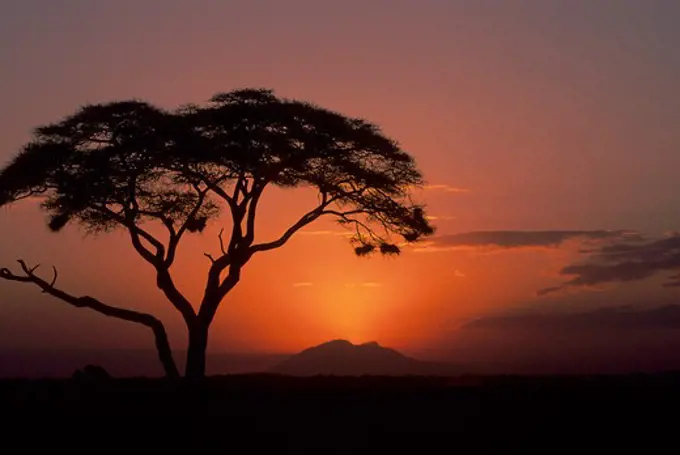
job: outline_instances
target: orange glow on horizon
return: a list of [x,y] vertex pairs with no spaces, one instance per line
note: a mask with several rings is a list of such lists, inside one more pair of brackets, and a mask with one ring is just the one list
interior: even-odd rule
[[[679,55],[669,44],[677,33],[676,21],[653,23],[652,16],[676,17],[633,2],[623,12],[590,2],[562,2],[570,14],[556,14],[554,2],[532,2],[532,6],[519,8],[511,2],[401,2],[389,9],[377,2],[351,0],[339,2],[241,2],[181,2],[158,9],[159,2],[134,2],[134,15],[116,2],[95,2],[76,11],[65,6],[60,14],[36,14],[28,2],[15,2],[16,16],[1,17],[0,63],[11,70],[1,84],[0,162],[4,163],[23,145],[34,127],[60,119],[83,104],[139,97],[163,107],[204,102],[215,93],[245,86],[272,88],[280,96],[307,100],[332,110],[373,121],[415,158],[429,186],[418,193],[440,235],[490,229],[627,229],[655,233],[680,227],[677,186],[680,140],[677,130]],[[536,299],[536,290],[561,282],[560,269],[575,258],[578,247],[494,250],[485,255],[478,249],[406,250],[400,258],[356,258],[337,224],[318,220],[280,249],[257,256],[243,269],[242,280],[221,306],[210,333],[210,350],[290,352],[337,337],[412,350],[456,343],[455,331],[462,320],[520,308],[548,308],[611,304],[671,298],[671,289],[618,287],[603,293]],[[0,267],[14,267],[17,257],[42,266],[48,277],[52,263],[59,269],[59,286],[78,295],[91,295],[111,304],[147,311],[164,320],[176,350],[185,348],[184,322],[156,287],[153,269],[137,256],[123,232],[90,237],[71,227],[58,234],[47,232],[44,214],[28,201],[0,211]],[[151,338],[144,329],[66,306],[23,284],[0,282],[0,346],[151,347]],[[204,254],[218,251],[217,232],[230,226],[227,219],[183,240],[173,272],[175,282],[195,306],[201,299],[209,263]],[[272,190],[262,199],[257,240],[273,240],[316,203],[316,195],[306,190]],[[639,26],[629,27],[633,9]]]

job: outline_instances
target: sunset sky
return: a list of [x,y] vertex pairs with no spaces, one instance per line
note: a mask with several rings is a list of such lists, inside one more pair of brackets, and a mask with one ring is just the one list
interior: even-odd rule
[[[167,108],[206,100],[214,93],[248,86],[272,88],[280,96],[302,99],[377,123],[415,157],[430,186],[416,195],[428,205],[438,235],[431,242],[406,251],[398,258],[356,258],[335,223],[314,223],[282,249],[256,257],[246,268],[241,283],[223,304],[211,331],[211,351],[290,352],[337,337],[359,342],[374,340],[410,353],[431,352],[441,356],[459,349],[465,327],[478,318],[506,317],[519,311],[557,315],[630,305],[639,310],[676,303],[680,287],[665,286],[680,264],[673,232],[680,229],[680,193],[676,179],[680,164],[680,51],[680,2],[673,0],[259,0],[237,1],[199,0],[9,0],[0,4],[0,163],[5,163],[29,138],[33,127],[59,119],[84,104],[138,97]],[[135,253],[121,232],[92,239],[73,226],[58,234],[48,233],[43,212],[29,202],[0,209],[0,266],[16,267],[16,258],[59,268],[59,286],[78,295],[89,294],[111,304],[152,311],[166,322],[175,348],[183,349],[185,332],[180,318],[155,287],[152,269]],[[0,348],[152,347],[148,330],[84,310],[73,309],[27,285],[0,281]],[[186,240],[174,272],[176,281],[194,300],[200,295],[209,263],[202,253],[217,250],[218,223],[201,235]],[[315,202],[314,194],[303,191],[272,191],[263,202],[262,240],[273,239]],[[607,259],[607,246],[631,255],[613,260],[636,263],[636,270],[581,268],[573,275],[559,274],[567,266]],[[662,264],[654,262],[659,249],[670,258]],[[539,297],[538,290],[560,288]]]

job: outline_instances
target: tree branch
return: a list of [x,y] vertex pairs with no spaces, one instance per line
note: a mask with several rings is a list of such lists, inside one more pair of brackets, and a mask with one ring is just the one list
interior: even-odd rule
[[[224,244],[222,236],[224,230],[221,230],[219,236],[222,255],[216,259],[208,253],[204,253],[211,261],[211,266],[208,272],[208,276],[204,293],[203,302],[217,295],[219,291],[221,274],[226,268],[232,265],[232,261],[235,253],[231,254],[225,250]],[[201,309],[204,305],[202,302]]]
[[[225,245],[223,237],[224,232],[224,228],[222,228],[219,233],[218,236],[220,248],[221,256],[218,258],[221,259],[228,255],[228,253],[225,247]],[[213,257],[213,255],[209,253],[204,253],[204,256],[211,260],[212,264],[218,261]]]
[[165,247],[162,242],[157,239],[152,235],[148,232],[140,227],[133,220],[126,224],[131,234],[139,239],[140,237],[149,242],[156,250],[155,257],[163,257],[164,255]]
[[135,226],[126,225],[127,228],[130,235],[131,243],[132,241],[133,246],[140,256],[149,263],[155,266],[161,261],[162,257],[161,251],[157,248],[156,252],[155,254],[144,246],[140,238],[140,233],[135,228]]
[[[111,219],[116,221],[128,230],[133,246],[139,255],[149,263],[155,266],[161,261],[164,255],[165,247],[161,242],[135,223],[136,212],[125,211],[125,215],[114,212],[110,207],[100,205],[95,208],[97,210]],[[142,240],[143,239],[150,243],[156,249],[155,253],[143,245]]]
[[249,256],[259,252],[267,251],[281,247],[298,231],[302,228],[314,221],[321,216],[321,212],[310,212],[305,215],[291,227],[278,239],[274,241],[255,245],[249,249]]
[[236,205],[238,205],[239,195],[242,193],[245,199],[248,195],[247,190],[247,186],[245,172],[241,171],[237,180],[234,186],[234,190],[232,195],[232,199]]
[[252,198],[249,205],[246,223],[246,233],[244,239],[248,247],[253,243],[255,236],[255,223],[257,207],[261,196],[267,183],[266,181],[261,185],[253,184],[252,194]]
[[206,185],[207,189],[213,191],[216,195],[220,197],[232,208],[237,204],[232,197],[227,194],[221,186],[220,188],[219,182],[214,182],[212,181],[204,175],[198,172],[186,169],[182,170],[188,175],[201,181]]
[[196,312],[191,304],[176,286],[168,268],[157,267],[157,287],[161,290],[171,303],[182,315],[187,325],[192,324],[196,316]]
[[[122,224],[127,227],[132,239],[133,245],[140,255],[149,262],[157,266],[163,259],[165,252],[165,248],[163,244],[149,233],[137,225],[135,221],[140,212],[140,208],[136,196],[136,183],[135,176],[129,176],[128,189],[129,193],[127,203],[129,206],[124,205]],[[141,237],[148,241],[156,250],[155,255],[142,245],[140,238]],[[114,212],[105,207],[105,209],[116,216]]]
[[219,233],[218,235],[220,247],[220,250],[223,256],[228,254],[225,248],[224,242],[223,238],[224,228],[222,228]]
[[176,254],[177,248],[182,237],[189,225],[201,209],[205,200],[207,194],[207,190],[200,190],[196,184],[194,187],[198,194],[198,199],[196,204],[180,228],[174,233],[171,231],[167,255],[164,261],[166,268],[168,268],[173,264]]
[[[54,288],[54,284],[55,285],[58,278],[58,272],[55,266],[52,266],[53,270],[53,278],[49,285],[50,288]],[[42,293],[46,293],[46,291],[42,289]]]
[[[208,253],[204,255],[210,259],[212,264],[209,271],[204,296],[197,315],[199,320],[209,323],[213,318],[222,299],[239,281],[241,268],[249,258],[247,250],[254,240],[255,215],[258,202],[266,184],[258,185],[255,179],[252,188],[248,193],[246,178],[240,175],[234,191],[233,200],[238,202],[239,192],[243,193],[243,200],[238,203],[230,204],[233,223],[232,234],[227,249],[223,237],[224,228],[219,233],[220,248],[222,255],[216,259]],[[222,273],[227,267],[231,268],[226,278],[220,282]],[[242,223],[247,214],[246,235],[243,234]]]
[[77,297],[55,287],[57,276],[57,271],[54,267],[54,278],[50,284],[34,273],[38,266],[29,268],[23,260],[18,260],[25,275],[16,275],[6,268],[0,269],[0,278],[11,281],[36,284],[45,293],[57,298],[75,307],[82,308],[88,308],[106,316],[115,318],[143,325],[151,329],[154,335],[159,358],[164,368],[166,375],[171,378],[179,378],[179,372],[175,364],[165,328],[161,321],[152,315],[132,310],[115,307],[105,304],[98,300],[89,296]]
[[[361,220],[350,217],[353,215],[364,214],[368,216],[374,216],[373,212],[363,209],[357,209],[344,212],[341,212],[333,210],[327,210],[322,213],[335,216],[342,219],[343,223],[352,224],[354,225],[357,239],[361,241],[364,236],[361,231],[362,228],[368,236],[373,241],[382,243],[386,242],[386,238],[380,237],[371,227]],[[389,235],[388,227],[385,221],[378,217],[374,217],[383,227],[387,236]]]
[[12,202],[16,202],[27,199],[31,198],[31,197],[43,195],[47,190],[47,187],[40,187],[40,188],[28,190],[23,194],[21,194],[15,195],[11,197]]
[[243,239],[243,230],[242,225],[245,214],[245,208],[242,204],[238,204],[232,212],[232,218],[233,222],[232,231],[229,243],[226,254],[233,254],[236,250]]
[[248,258],[254,254],[260,252],[267,251],[281,247],[287,243],[297,231],[324,215],[333,215],[342,218],[346,221],[360,225],[370,232],[372,231],[363,223],[358,220],[348,218],[349,216],[358,214],[367,213],[364,209],[351,210],[346,212],[342,212],[334,210],[324,210],[327,206],[339,199],[337,196],[329,199],[326,197],[323,198],[323,202],[315,209],[305,214],[279,238],[274,241],[252,246],[249,250]]
[[244,240],[242,224],[246,213],[246,208],[251,196],[243,189],[244,199],[239,203],[232,202],[238,200],[241,185],[243,185],[244,177],[240,176],[234,191],[233,199],[230,199],[230,210],[232,217],[232,231],[228,246],[225,247],[225,243],[223,237],[224,229],[221,229],[219,235],[221,256],[216,259],[207,253],[206,256],[211,260],[212,264],[208,274],[208,278],[205,292],[205,296],[214,295],[219,292],[220,282],[220,276],[225,269],[233,264],[235,258],[239,253]]
[[336,216],[340,218],[346,219],[350,221],[348,217],[353,215],[362,214],[370,214],[369,212],[363,209],[358,209],[349,211],[343,212],[341,212],[333,210],[324,210],[322,214],[327,214]]
[[253,254],[278,248],[282,246],[298,231],[305,226],[311,223],[324,214],[324,209],[333,202],[335,201],[335,198],[328,199],[325,193],[323,193],[324,196],[321,204],[313,210],[305,214],[278,239],[271,242],[254,245],[249,247],[247,257],[250,258]]
[[197,316],[198,320],[205,324],[209,325],[212,321],[222,300],[238,283],[240,279],[240,273],[242,264],[234,264],[230,269],[228,276],[220,283],[215,287],[207,288]]
[[[157,287],[161,290],[171,303],[182,315],[187,324],[193,323],[196,313],[191,304],[177,288],[164,261],[164,254],[165,248],[163,244],[134,223],[134,218],[129,215],[123,218],[107,207],[100,207],[99,210],[116,220],[128,229],[133,246],[140,256],[153,266],[156,272]],[[155,254],[146,248],[142,243],[140,237],[147,239],[157,248]]]

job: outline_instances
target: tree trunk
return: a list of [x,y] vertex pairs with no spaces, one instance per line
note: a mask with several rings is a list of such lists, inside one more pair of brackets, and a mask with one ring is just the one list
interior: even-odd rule
[[172,379],[178,379],[180,375],[174,360],[171,348],[163,325],[159,323],[159,324],[151,326],[155,337],[155,342],[158,356],[167,378]]
[[206,353],[208,341],[208,325],[198,322],[189,327],[189,340],[185,371],[185,377],[189,379],[196,379],[205,377],[206,361]]

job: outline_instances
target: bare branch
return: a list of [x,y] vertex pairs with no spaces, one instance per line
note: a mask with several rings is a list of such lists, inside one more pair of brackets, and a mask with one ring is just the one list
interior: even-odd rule
[[233,221],[231,237],[228,246],[226,250],[228,254],[233,254],[236,250],[243,239],[243,232],[242,225],[245,214],[246,207],[242,204],[236,206],[232,212],[232,221]]
[[177,235],[177,233],[174,228],[174,225],[173,220],[167,217],[159,217],[162,223],[165,227],[168,232],[171,239]]
[[[254,180],[252,190],[248,192],[245,177],[241,175],[234,191],[234,200],[238,201],[239,190],[243,192],[244,198],[240,203],[230,203],[230,208],[233,224],[231,237],[227,248],[223,237],[224,229],[220,229],[219,236],[221,256],[217,259],[206,253],[212,264],[209,272],[203,299],[198,314],[199,319],[212,319],[217,308],[210,309],[210,306],[219,301],[228,292],[229,284],[236,277],[232,287],[237,283],[240,275],[240,267],[250,258],[244,248],[249,247],[254,237],[255,212],[259,198],[266,184],[258,186]],[[229,275],[220,283],[222,272],[231,266]],[[246,223],[246,236],[243,235],[242,222],[247,213],[248,217]],[[243,185],[246,188],[238,188]]]
[[[147,262],[154,266],[157,273],[157,287],[161,290],[176,309],[180,312],[187,323],[192,322],[196,315],[195,311],[190,303],[186,298],[177,288],[169,272],[169,264],[167,267],[163,259],[165,248],[163,244],[145,230],[136,225],[134,221],[134,215],[129,212],[124,219],[107,207],[98,207],[98,210],[127,227],[134,248]],[[141,237],[149,241],[156,249],[155,254],[144,246],[141,241]]]
[[[255,224],[257,208],[261,196],[267,183],[265,180],[261,185],[253,184],[253,188],[251,192],[252,196],[248,210],[246,225],[245,241],[247,246],[250,246],[254,240],[255,236]],[[325,200],[321,202],[325,204]]]
[[[215,260],[211,257],[212,265],[209,271],[204,298],[198,313],[199,319],[211,321],[221,300],[239,281],[241,268],[250,258],[247,248],[252,244],[254,237],[255,216],[258,202],[266,183],[259,186],[254,181],[250,193],[247,189],[247,182],[244,178],[242,183],[236,184],[244,186],[241,190],[244,197],[242,201],[231,210],[233,223],[232,233],[228,248],[225,249],[225,243],[223,239],[223,229],[219,232],[220,248],[223,255]],[[247,213],[246,228],[246,236],[243,235],[242,223]],[[229,266],[229,274],[220,282],[222,272]],[[236,191],[234,197],[238,197]]]
[[185,321],[188,325],[192,323],[196,317],[196,313],[193,307],[186,297],[182,294],[176,286],[168,268],[157,267],[157,287],[161,290],[171,303],[182,315]]
[[133,246],[140,256],[144,259],[149,263],[155,266],[157,265],[162,257],[158,248],[155,254],[144,246],[140,238],[140,233],[135,228],[131,226],[127,226]]
[[[129,207],[125,207],[124,212],[124,216],[121,223],[128,228],[135,248],[146,260],[154,265],[163,258],[165,252],[165,248],[163,244],[149,233],[137,225],[136,218],[140,213],[140,209],[136,194],[136,187],[135,176],[130,176],[128,185],[129,193],[129,197],[128,201]],[[147,241],[156,249],[155,256],[138,241],[141,236]],[[152,254],[154,258],[150,260]]]
[[[134,248],[147,262],[154,266],[156,271],[157,287],[163,292],[174,307],[180,312],[187,323],[192,322],[196,315],[195,311],[190,303],[186,298],[177,288],[169,272],[169,268],[163,260],[165,248],[163,244],[145,230],[137,226],[129,212],[124,219],[107,207],[98,207],[98,210],[127,227]],[[146,248],[141,241],[141,237],[149,241],[156,249],[155,254]]]
[[325,203],[318,206],[318,207],[302,216],[297,222],[286,231],[276,240],[271,242],[254,245],[249,248],[247,257],[249,257],[256,253],[270,250],[278,248],[282,246],[298,231],[318,218],[323,215],[323,210],[330,202]]
[[367,214],[371,213],[369,212],[364,209],[358,209],[349,211],[344,212],[340,212],[335,210],[324,210],[322,214],[327,214],[336,216],[341,218],[348,219],[347,217],[354,215],[361,214]]
[[362,209],[353,210],[344,212],[340,212],[332,210],[327,210],[322,213],[326,214],[333,215],[341,219],[343,223],[352,224],[355,226],[356,237],[360,242],[364,237],[361,231],[362,228],[372,240],[380,243],[384,243],[384,239],[380,238],[369,225],[362,221],[352,217],[352,215],[362,214],[371,215],[371,213]]
[[224,255],[226,255],[228,254],[225,248],[223,238],[224,228],[222,228],[219,233],[218,235],[220,246],[221,253]]
[[15,275],[7,268],[3,268],[1,269],[0,270],[0,278],[7,280],[13,281],[24,282],[31,282],[31,278],[27,276],[26,277],[22,276]]
[[[136,214],[127,210],[124,215],[115,212],[107,206],[100,205],[95,207],[96,210],[125,227],[128,230],[133,246],[140,256],[155,267],[164,256],[165,247],[161,242],[135,223]],[[155,253],[144,246],[142,239],[150,243],[156,249]]]
[[149,242],[156,250],[155,257],[162,257],[165,250],[165,247],[162,242],[157,239],[152,235],[132,221],[127,226],[130,233],[139,239],[140,237]]
[[24,194],[18,195],[13,196],[12,199],[13,202],[17,202],[23,200],[28,199],[34,196],[39,195],[40,195],[46,191],[46,189],[42,189],[38,191],[29,191]]
[[211,181],[201,174],[194,171],[184,170],[187,174],[202,181],[206,185],[207,189],[214,192],[218,196],[224,200],[232,209],[235,207],[236,203],[232,197],[228,195],[220,185],[220,181],[216,182]]
[[[56,283],[58,276],[58,272],[55,266],[52,266],[53,270],[53,278],[49,285],[50,288],[54,288],[54,286]],[[46,293],[45,289],[44,291],[43,289],[42,293]]]
[[351,216],[362,214],[371,215],[371,212],[364,209],[356,209],[343,212],[335,210],[324,210],[327,206],[336,201],[340,197],[336,196],[328,199],[318,207],[303,216],[278,239],[271,242],[255,245],[250,248],[249,257],[258,252],[267,251],[281,247],[298,231],[302,228],[324,215],[332,215],[342,219],[344,222],[354,224],[358,237],[362,237],[359,228],[363,228],[369,236],[375,240],[381,240],[367,224]]
[[[344,217],[354,214],[365,213],[365,211],[360,209],[346,212],[339,212],[331,210],[324,210],[331,205],[346,196],[344,195],[337,195],[329,198],[327,192],[321,191],[321,202],[319,206],[304,215],[280,237],[276,240],[271,242],[255,245],[249,248],[248,258],[258,252],[266,251],[281,247],[299,230],[324,215],[334,215]],[[364,191],[363,188],[357,191]]]
[[244,197],[247,197],[247,191],[243,189],[243,187],[245,180],[245,174],[242,170],[239,175],[237,181],[234,186],[234,190],[232,196],[233,201],[237,204],[238,204],[239,197],[240,193],[243,193]]
[[[224,244],[222,236],[222,229],[219,236],[222,255],[216,259],[211,254],[204,254],[210,259],[212,264],[208,272],[208,276],[204,295],[204,299],[210,295],[214,295],[219,291],[220,283],[220,276],[224,270],[232,265],[233,255],[228,253],[230,252],[225,250]],[[230,243],[230,248],[234,242],[233,237]]]
[[216,313],[220,303],[223,299],[238,283],[240,279],[240,275],[242,264],[235,264],[231,266],[228,276],[217,286],[213,285],[207,288],[197,316],[200,321],[205,324],[210,324]]
[[179,243],[182,237],[187,230],[189,225],[201,209],[205,200],[207,194],[207,190],[201,190],[198,185],[194,185],[195,190],[197,191],[198,197],[196,204],[180,228],[175,233],[171,223],[168,229],[170,232],[170,238],[167,255],[164,261],[166,268],[171,266],[174,261]]
[[[225,247],[225,245],[223,237],[224,232],[224,228],[222,228],[219,233],[218,236],[220,246],[220,250],[223,257],[228,255],[228,253]],[[216,261],[212,255],[208,253],[204,253],[204,256],[208,257],[214,265]]]
[[16,275],[6,268],[0,269],[0,278],[10,281],[32,283],[38,286],[42,291],[75,307],[90,309],[107,316],[143,325],[151,329],[154,334],[159,357],[168,377],[177,378],[179,373],[173,358],[166,331],[161,321],[150,314],[116,307],[105,304],[95,298],[88,296],[76,297],[64,291],[54,287],[57,276],[57,271],[54,267],[54,279],[49,283],[33,273],[38,267],[29,268],[23,260],[18,261],[25,275]]

